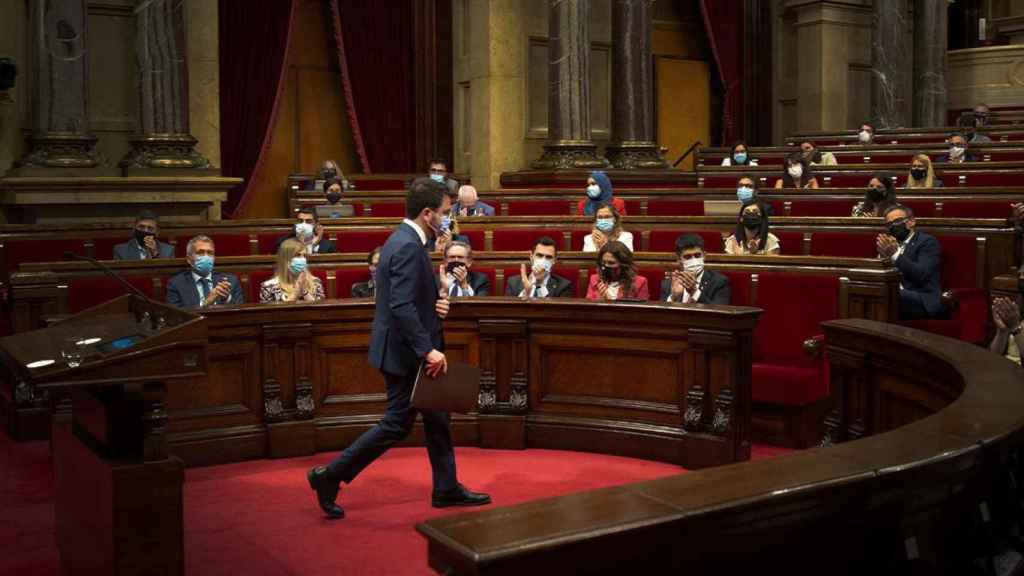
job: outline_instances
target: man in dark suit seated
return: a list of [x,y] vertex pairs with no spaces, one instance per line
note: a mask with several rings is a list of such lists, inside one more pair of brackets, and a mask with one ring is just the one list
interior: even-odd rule
[[172,245],[158,241],[157,236],[159,231],[158,218],[156,214],[148,210],[143,210],[136,216],[134,224],[134,238],[129,241],[113,246],[113,260],[136,260],[158,258],[173,258],[175,253]]
[[941,163],[955,163],[972,162],[976,160],[973,154],[969,151],[968,140],[963,134],[958,133],[951,135],[947,142],[949,146],[947,154],[944,155],[937,161]]
[[428,174],[431,179],[446,186],[446,192],[453,203],[457,202],[460,185],[458,181],[451,177],[448,171],[446,160],[442,158],[434,158],[429,161],[428,170]]
[[876,242],[879,257],[888,264],[896,267],[902,274],[899,293],[900,305],[900,318],[904,320],[939,318],[945,313],[941,298],[940,276],[941,248],[936,238],[924,232],[916,230],[913,211],[907,207],[897,204],[888,209],[884,215],[888,228],[888,233],[878,235]]
[[168,281],[166,298],[168,303],[180,308],[202,308],[216,305],[241,304],[246,301],[238,278],[235,274],[214,272],[215,250],[214,243],[209,237],[201,235],[193,238],[188,242],[186,257],[191,269],[176,274]]
[[471,185],[464,185],[459,188],[458,197],[458,201],[453,207],[453,213],[457,216],[495,216],[495,208],[479,200],[476,188]]
[[324,228],[319,222],[315,209],[311,207],[301,207],[297,213],[297,221],[293,228],[291,234],[278,238],[275,245],[275,253],[280,247],[281,243],[290,238],[298,239],[306,245],[307,254],[318,254],[335,253],[337,250],[334,242],[323,238],[324,234]]
[[662,294],[668,294],[666,301],[681,303],[730,304],[730,284],[728,278],[712,270],[706,269],[704,265],[705,246],[702,236],[692,234],[684,234],[676,239],[675,250],[678,262],[678,268],[672,271],[670,277],[662,280]]
[[369,271],[369,280],[365,282],[354,283],[351,288],[352,298],[375,298],[375,286],[376,269],[379,263],[381,247],[375,247],[370,253],[367,258],[367,262]]
[[545,236],[537,240],[530,254],[531,264],[529,271],[526,264],[522,264],[519,276],[509,276],[506,287],[506,295],[528,298],[572,297],[572,282],[551,272],[557,261],[557,249],[555,241],[549,237]]
[[489,279],[486,274],[471,271],[473,263],[472,249],[468,243],[460,241],[452,241],[445,247],[444,256],[449,296],[458,297],[487,296],[490,290]]
[[403,439],[411,432],[418,412],[422,415],[423,428],[433,479],[432,506],[438,507],[483,505],[491,502],[488,495],[469,491],[458,482],[447,413],[417,410],[411,403],[411,393],[422,363],[430,376],[446,371],[442,322],[449,310],[449,302],[438,283],[426,246],[428,237],[439,232],[442,216],[450,211],[450,200],[444,192],[443,184],[421,177],[412,183],[406,198],[406,218],[381,248],[379,269],[376,279],[377,298],[369,351],[369,363],[382,372],[386,383],[387,405],[383,419],[351,444],[327,466],[318,466],[307,472],[307,478],[321,508],[329,519],[344,518],[344,510],[335,502],[340,482],[351,483],[361,471],[389,448]]

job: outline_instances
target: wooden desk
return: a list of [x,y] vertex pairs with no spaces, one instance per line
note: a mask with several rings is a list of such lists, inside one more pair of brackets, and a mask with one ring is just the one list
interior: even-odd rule
[[430,566],[440,574],[473,575],[540,573],[752,573],[768,567],[787,574],[844,574],[889,573],[953,574],[975,554],[964,534],[981,506],[1000,503],[995,487],[1005,481],[1007,454],[1021,447],[1024,428],[1024,370],[977,347],[914,330],[862,320],[825,322],[833,386],[837,396],[834,445],[777,457],[661,479],[430,520],[416,527],[427,539]]

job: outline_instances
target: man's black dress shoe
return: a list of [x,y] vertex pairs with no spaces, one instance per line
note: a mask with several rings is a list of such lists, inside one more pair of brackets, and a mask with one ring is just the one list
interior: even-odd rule
[[344,518],[345,514],[343,509],[335,502],[339,489],[338,483],[330,478],[327,473],[326,467],[321,466],[310,469],[307,475],[307,479],[311,488],[316,492],[318,503],[320,507],[329,519],[339,519]]
[[476,506],[485,505],[491,503],[491,498],[488,494],[469,491],[461,483],[455,489],[445,492],[434,492],[432,495],[432,506],[436,508],[442,508],[456,506]]

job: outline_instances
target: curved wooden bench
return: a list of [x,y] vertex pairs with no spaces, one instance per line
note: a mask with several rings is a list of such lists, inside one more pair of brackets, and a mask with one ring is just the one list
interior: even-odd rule
[[774,458],[473,513],[432,519],[416,526],[428,541],[430,566],[440,573],[459,575],[543,573],[739,573],[761,571],[766,565],[784,573],[807,574],[917,573],[960,574],[978,551],[971,539],[984,524],[1005,475],[1005,455],[1020,448],[1024,426],[1024,370],[977,347],[901,327],[862,320],[843,320],[824,323],[836,402],[833,433],[823,441],[833,445]]

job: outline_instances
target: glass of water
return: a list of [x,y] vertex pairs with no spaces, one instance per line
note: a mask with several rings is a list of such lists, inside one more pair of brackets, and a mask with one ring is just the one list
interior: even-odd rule
[[84,351],[84,347],[82,344],[82,339],[77,337],[72,337],[64,340],[61,352],[62,357],[69,368],[77,368],[82,362]]

